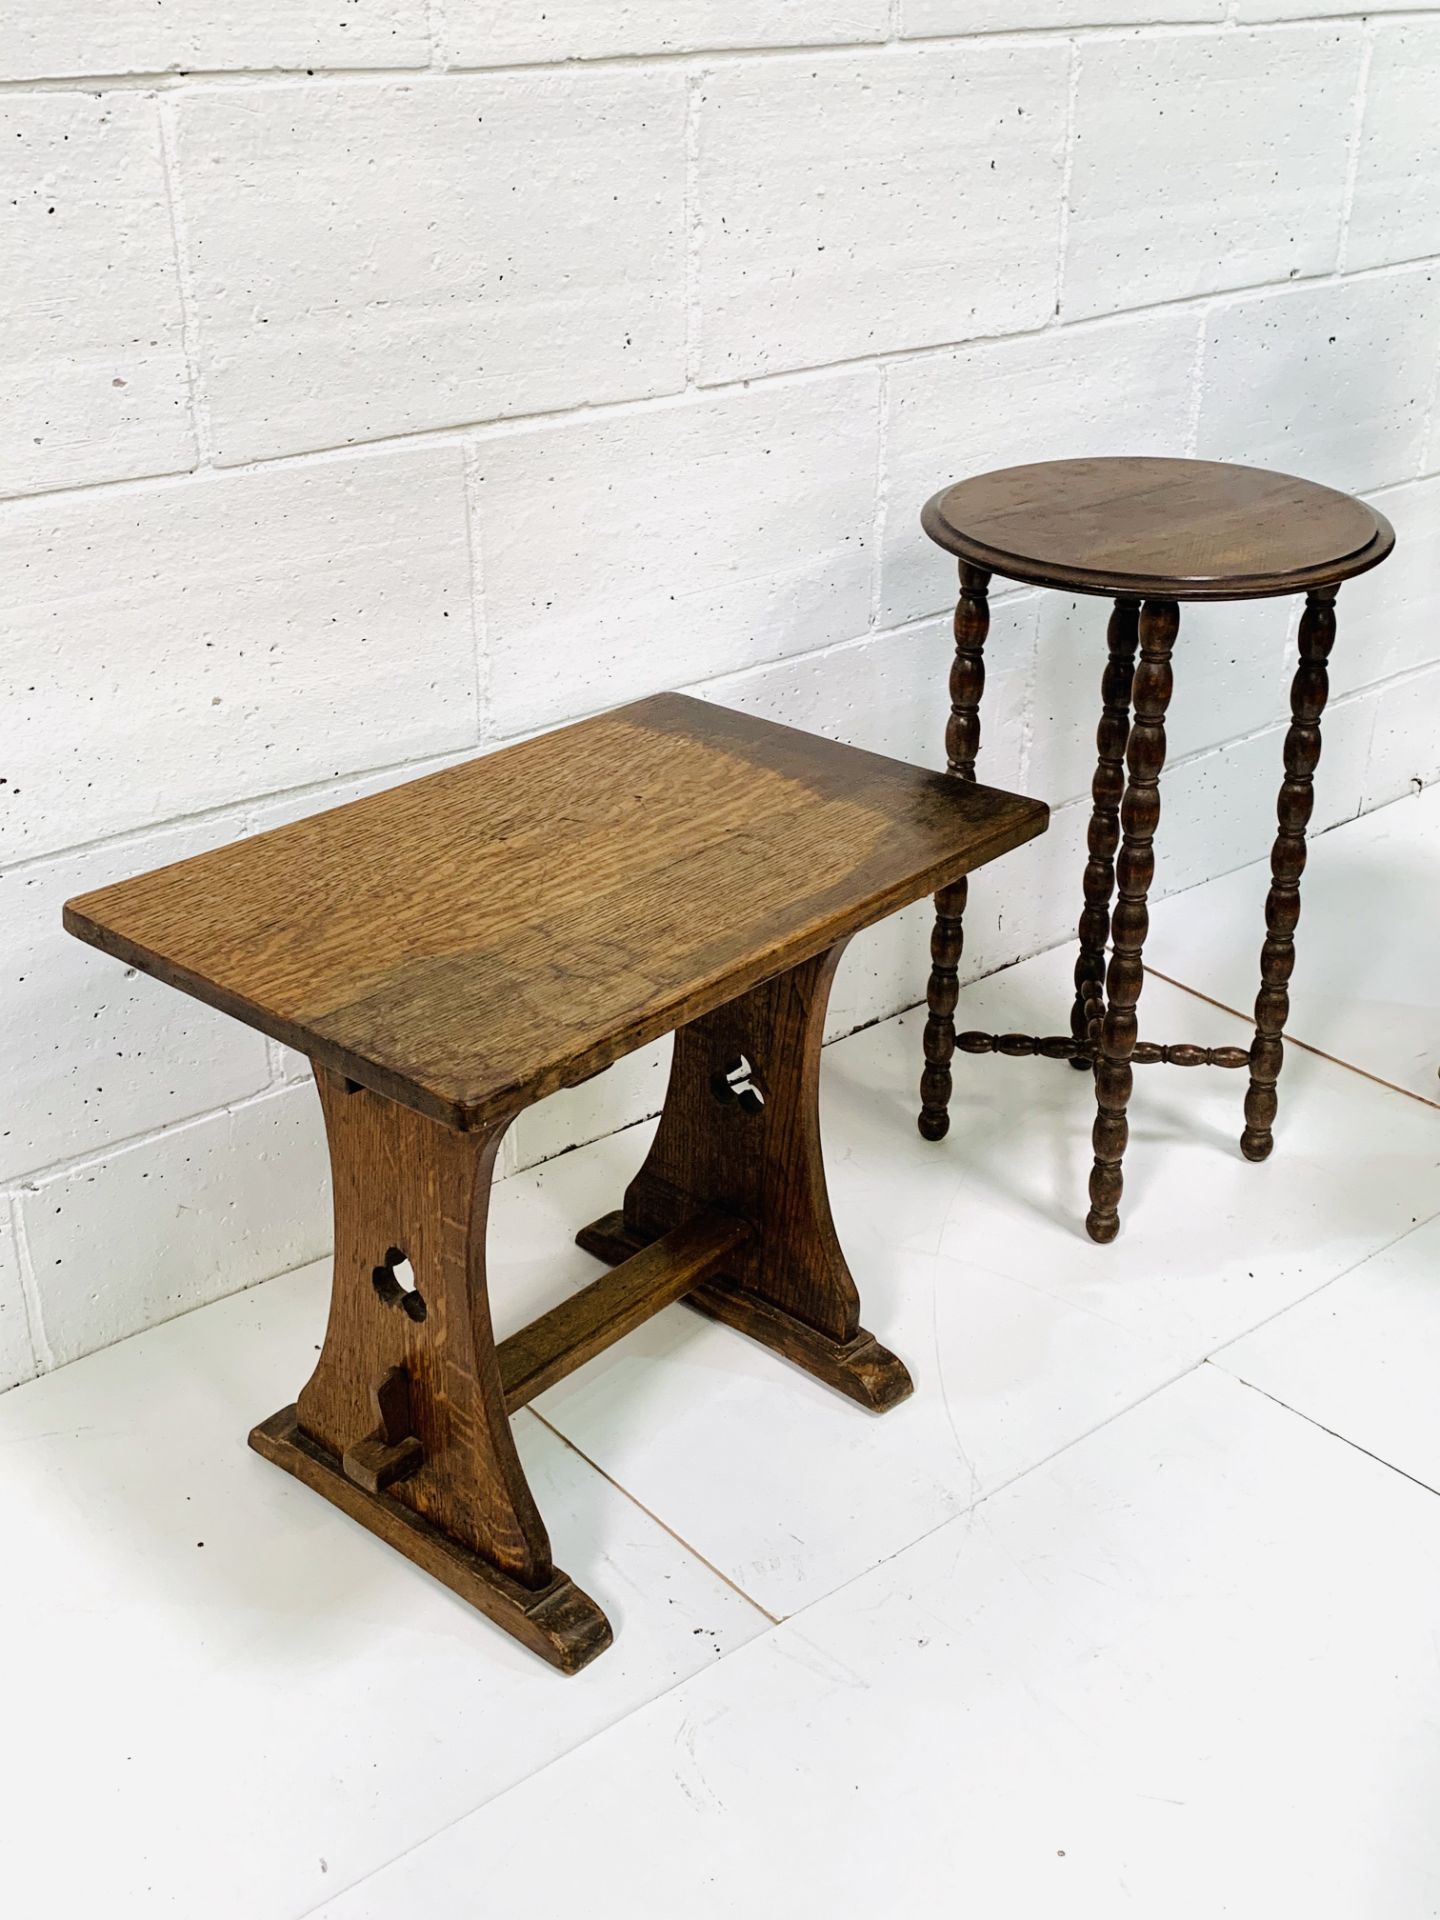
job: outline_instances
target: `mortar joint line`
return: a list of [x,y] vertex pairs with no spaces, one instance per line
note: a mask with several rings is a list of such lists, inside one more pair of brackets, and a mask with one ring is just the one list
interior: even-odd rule
[[[795,57],[874,55],[900,48],[966,50],[989,43],[1001,47],[1065,40],[1080,32],[1087,41],[1114,42],[1137,39],[1137,23],[1098,23],[1077,29],[1073,24],[942,34],[893,33],[893,15],[885,33],[866,39],[742,47],[700,47],[566,58],[520,59],[485,65],[432,65],[429,59],[408,65],[242,68],[172,68],[141,72],[0,78],[0,93],[146,91],[267,85],[311,88],[318,83],[384,84],[446,81],[540,72],[563,74],[619,68],[641,69],[718,61],[728,66]],[[1324,16],[1247,22],[1238,19],[1142,23],[1145,42],[1203,38],[1237,27],[1245,31],[1292,34],[1375,20],[1373,13],[1358,3],[1348,11]],[[1435,7],[1419,4],[1386,12],[1385,24],[1435,17]]]
[[282,1099],[307,1085],[304,1079],[261,1085],[193,1112],[179,1115],[155,1126],[112,1140],[94,1143],[82,1151],[9,1178],[5,1188],[14,1198],[23,1226],[26,1202],[57,1181],[103,1167],[116,1158],[155,1144],[160,1140],[179,1137],[219,1119],[233,1117]]
[[1208,304],[1199,311],[1191,371],[1190,388],[1187,397],[1187,417],[1185,439],[1185,454],[1188,459],[1196,457],[1199,442],[1204,393],[1204,358],[1209,336],[1209,322],[1212,309]]
[[429,71],[442,72],[446,70],[442,49],[446,22],[445,15],[445,0],[428,0],[427,13],[427,35],[429,46]]
[[1073,37],[1068,41],[1069,52],[1063,156],[1058,215],[1058,252],[1053,313],[1053,323],[1060,324],[1068,250],[1072,186],[1075,160],[1076,128],[1081,56],[1079,37]]
[[494,703],[495,665],[490,640],[482,555],[479,538],[480,512],[479,448],[472,440],[464,442],[462,482],[467,545],[467,580],[471,646],[474,660],[475,725],[473,742],[479,747],[489,741]]
[[889,521],[889,471],[888,448],[890,413],[892,400],[889,368],[883,364],[878,367],[877,434],[875,466],[875,508],[871,519],[872,541],[869,620],[867,632],[871,637],[880,631],[882,610],[883,582],[882,562]]
[[1363,22],[1360,54],[1356,77],[1355,90],[1336,252],[1336,272],[1344,274],[1349,254],[1350,226],[1353,213],[1362,148],[1370,71],[1378,27],[1372,19]]
[[701,147],[700,116],[706,73],[704,68],[688,67],[684,137],[685,159],[684,198],[684,389],[688,394],[698,391],[701,366],[701,272],[704,236],[701,218],[699,184]]
[[32,1364],[38,1374],[52,1372],[56,1365],[54,1351],[45,1328],[42,1298],[35,1272],[33,1254],[29,1244],[26,1222],[18,1191],[11,1191],[6,1202],[10,1220],[20,1286],[21,1301]]
[[200,345],[199,307],[194,292],[187,227],[182,200],[176,129],[169,99],[157,95],[156,104],[162,165],[175,261],[181,321],[181,344],[185,365],[190,418],[196,446],[198,471],[210,470],[214,464],[214,441]]

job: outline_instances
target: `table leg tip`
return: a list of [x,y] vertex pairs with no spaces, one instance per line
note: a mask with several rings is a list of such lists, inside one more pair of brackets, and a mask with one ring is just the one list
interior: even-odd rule
[[1269,1132],[1260,1132],[1247,1129],[1242,1136],[1240,1144],[1242,1153],[1246,1159],[1254,1163],[1259,1163],[1267,1160],[1273,1150],[1273,1135]]
[[535,1630],[547,1644],[541,1655],[566,1677],[576,1674],[612,1645],[614,1636],[609,1620],[597,1604],[572,1582],[562,1577],[563,1583],[531,1616]]
[[925,1140],[932,1142],[937,1142],[945,1138],[950,1128],[950,1119],[948,1113],[944,1111],[923,1110],[917,1120],[918,1131]]
[[848,1396],[871,1412],[884,1413],[912,1396],[914,1389],[912,1378],[903,1362],[890,1351],[871,1340],[869,1349],[853,1355],[844,1366],[844,1380],[836,1383]]
[[1086,1217],[1086,1230],[1091,1240],[1098,1244],[1111,1244],[1117,1239],[1120,1229],[1119,1215],[1100,1215],[1092,1210]]

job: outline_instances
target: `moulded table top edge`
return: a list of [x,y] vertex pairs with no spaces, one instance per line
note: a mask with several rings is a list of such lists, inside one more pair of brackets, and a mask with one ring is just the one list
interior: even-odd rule
[[[1261,569],[1206,575],[1088,566],[1075,561],[1043,559],[1037,552],[1022,553],[967,531],[946,517],[945,502],[964,488],[1029,472],[1029,468],[1005,469],[946,485],[927,502],[920,517],[923,529],[934,542],[963,561],[1022,584],[1104,597],[1152,598],[1194,602],[1282,597],[1340,583],[1379,565],[1394,548],[1395,532],[1384,514],[1369,503],[1295,476],[1236,465],[1231,471],[1261,481],[1286,482],[1364,511],[1373,529],[1368,539],[1319,561],[1287,570]],[[1135,464],[1177,469],[1177,483],[1189,468],[1213,467],[1222,472],[1227,463],[1137,460]],[[1086,462],[1035,462],[1035,470],[1128,465],[1123,459]]]
[[1128,575],[1117,571],[1102,573],[1078,568],[1041,567],[956,533],[932,511],[944,494],[935,496],[922,513],[922,527],[934,542],[960,559],[1019,584],[1104,598],[1166,599],[1184,603],[1238,601],[1294,595],[1324,586],[1342,583],[1376,567],[1388,557],[1396,543],[1393,528],[1385,516],[1374,509],[1378,532],[1373,540],[1341,561],[1278,579],[1272,575],[1236,576],[1221,583],[1183,582],[1171,577]]

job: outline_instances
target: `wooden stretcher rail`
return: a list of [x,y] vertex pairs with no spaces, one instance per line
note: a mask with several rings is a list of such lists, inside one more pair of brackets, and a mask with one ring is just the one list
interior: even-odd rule
[[711,1210],[699,1214],[629,1258],[583,1290],[506,1339],[497,1349],[507,1412],[513,1413],[666,1306],[676,1301],[715,1273],[725,1259],[751,1236],[750,1226],[738,1217]]
[[[1064,1060],[1095,1061],[1097,1050],[1094,1042],[1077,1040],[1070,1036],[1032,1036],[1015,1033],[994,1035],[970,1030],[956,1036],[956,1049],[967,1054],[996,1053],[1013,1057],[1038,1056]],[[1248,1066],[1251,1057],[1249,1049],[1231,1046],[1211,1048],[1186,1043],[1162,1044],[1137,1041],[1130,1057],[1131,1065],[1168,1064],[1187,1066],[1207,1065],[1236,1070]]]

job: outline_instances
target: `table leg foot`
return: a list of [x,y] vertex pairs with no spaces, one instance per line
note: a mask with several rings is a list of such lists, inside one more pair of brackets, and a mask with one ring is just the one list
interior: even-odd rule
[[382,1540],[399,1551],[551,1665],[568,1675],[579,1671],[612,1644],[612,1629],[601,1608],[559,1569],[552,1569],[546,1582],[536,1590],[525,1587],[421,1515],[384,1493],[369,1493],[348,1479],[339,1460],[299,1428],[294,1406],[283,1409],[253,1430],[248,1442],[256,1452],[306,1484]]
[[623,1208],[580,1231],[579,1245],[614,1266],[699,1214],[717,1212],[746,1223],[747,1237],[681,1297],[694,1309],[733,1326],[867,1408],[883,1412],[913,1391],[909,1373],[860,1324],[860,1299],[835,1231],[827,1194],[819,1127],[819,1071],[827,997],[843,947],[838,945],[678,1031],[664,1110],[649,1156],[627,1190]]
[[1243,1132],[1240,1144],[1243,1157],[1253,1163],[1262,1163],[1270,1157],[1274,1146],[1273,1132],[1267,1129],[1247,1129]]

